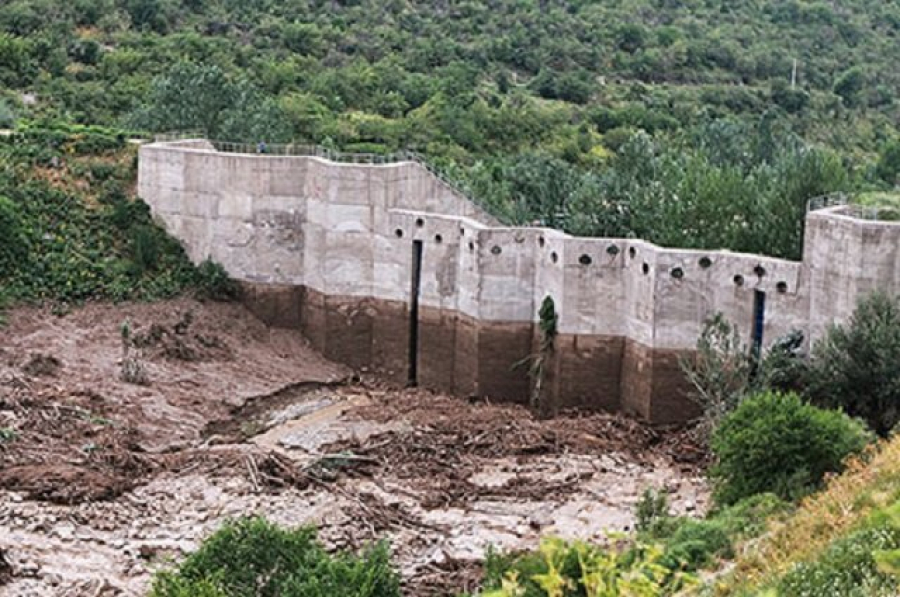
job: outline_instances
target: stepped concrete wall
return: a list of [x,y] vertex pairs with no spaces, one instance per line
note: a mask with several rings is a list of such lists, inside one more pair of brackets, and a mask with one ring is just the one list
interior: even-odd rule
[[705,319],[718,311],[736,325],[749,345],[754,324],[755,301],[765,292],[763,345],[797,328],[816,339],[830,323],[847,319],[859,294],[879,288],[900,292],[900,224],[853,219],[840,207],[811,212],[807,219],[804,261],[794,262],[733,252],[666,249],[641,240],[574,237],[548,228],[504,228],[417,163],[370,165],[335,163],[320,158],[222,153],[203,140],[147,144],[140,149],[138,192],[171,233],[182,241],[192,260],[215,259],[246,286],[248,305],[263,319],[275,325],[297,327],[328,357],[403,383],[409,378],[414,243],[422,243],[416,358],[418,384],[459,394],[527,402],[532,384],[526,366],[521,364],[538,346],[537,312],[545,296],[553,297],[559,317],[559,333],[552,356],[545,365],[545,393],[553,405],[628,411],[659,423],[682,421],[695,414],[678,361],[691,356]]

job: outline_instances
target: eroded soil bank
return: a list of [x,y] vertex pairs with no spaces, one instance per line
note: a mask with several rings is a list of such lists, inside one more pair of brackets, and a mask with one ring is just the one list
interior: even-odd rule
[[[91,305],[61,317],[36,309],[16,310],[0,335],[0,596],[144,595],[154,570],[191,549],[229,517],[259,513],[287,525],[317,524],[323,542],[332,547],[356,547],[372,540],[389,539],[411,595],[444,595],[478,586],[480,561],[489,544],[501,549],[530,549],[546,534],[602,540],[606,531],[628,529],[633,523],[633,507],[645,486],[669,488],[676,512],[703,512],[708,497],[697,463],[702,456],[683,434],[659,432],[619,416],[574,413],[542,422],[519,406],[466,401],[416,390],[397,390],[354,378],[351,372],[316,355],[297,332],[268,329],[239,306],[179,300],[149,305]],[[146,374],[147,386],[121,381],[123,323],[138,342],[128,352]]]

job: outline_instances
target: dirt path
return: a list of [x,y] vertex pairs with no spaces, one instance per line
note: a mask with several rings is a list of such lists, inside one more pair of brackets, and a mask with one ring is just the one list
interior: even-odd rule
[[[536,420],[522,407],[469,402],[414,390],[397,391],[374,384],[346,384],[350,372],[317,356],[297,333],[269,330],[236,305],[204,304],[182,300],[150,305],[92,305],[59,319],[42,310],[16,310],[0,333],[0,547],[12,573],[0,596],[145,595],[153,571],[194,548],[226,518],[258,513],[285,525],[315,524],[328,547],[357,547],[371,540],[389,539],[411,595],[442,595],[477,586],[480,559],[489,545],[504,549],[529,549],[545,534],[601,540],[606,531],[630,528],[634,503],[645,486],[668,487],[678,512],[703,511],[707,492],[694,462],[698,454],[677,437],[660,434],[619,416],[574,414],[549,421]],[[119,380],[122,352],[120,327],[127,318],[132,333],[142,340],[141,357],[150,385],[132,385]]]

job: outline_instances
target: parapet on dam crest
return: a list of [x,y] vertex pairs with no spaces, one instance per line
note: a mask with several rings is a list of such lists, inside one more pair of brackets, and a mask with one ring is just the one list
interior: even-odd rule
[[657,423],[682,422],[695,414],[678,359],[692,354],[705,318],[718,311],[737,326],[747,344],[767,344],[797,328],[814,340],[832,323],[845,320],[852,312],[858,296],[878,288],[897,293],[900,280],[900,223],[855,219],[847,207],[835,206],[807,213],[803,262],[728,252],[667,249],[640,240],[573,237],[552,229],[500,227],[490,216],[414,160],[379,165],[339,163],[318,157],[222,152],[205,140],[148,143],[140,148],[138,193],[197,263],[210,256],[246,287],[249,307],[269,324],[299,328],[326,357],[405,383],[411,376],[420,385],[457,394],[526,401],[531,391],[527,368],[516,366],[536,350],[538,310],[545,296],[553,297],[559,316],[557,344],[546,370],[545,392],[555,406],[627,411]]

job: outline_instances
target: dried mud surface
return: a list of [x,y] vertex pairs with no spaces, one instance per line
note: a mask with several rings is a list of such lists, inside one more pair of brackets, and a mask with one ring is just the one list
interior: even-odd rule
[[[326,546],[356,548],[372,540],[389,539],[409,595],[450,595],[477,588],[485,549],[528,549],[546,534],[603,541],[607,530],[625,530],[633,524],[632,508],[645,486],[668,488],[678,512],[703,512],[708,494],[699,470],[703,455],[684,432],[654,430],[620,416],[570,413],[540,421],[520,406],[465,401],[418,390],[396,390],[372,381],[350,383],[352,372],[317,355],[297,332],[268,329],[238,305],[178,300],[153,304],[89,305],[60,318],[40,309],[16,309],[0,332],[0,597],[145,595],[154,571],[193,549],[228,518],[258,513],[284,525],[316,524]],[[133,342],[128,355],[138,357],[150,383],[139,386],[122,381],[122,325],[126,322]]]

